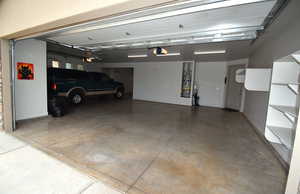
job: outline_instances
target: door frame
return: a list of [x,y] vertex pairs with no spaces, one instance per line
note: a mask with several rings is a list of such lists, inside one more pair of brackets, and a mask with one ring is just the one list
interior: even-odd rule
[[[228,64],[226,68],[226,72],[224,80],[225,85],[224,100],[224,108],[226,108],[226,104],[228,96],[228,83],[229,67],[232,66],[240,65],[244,65],[245,70],[247,67],[247,63],[236,63],[234,64]],[[243,82],[242,85],[243,83],[243,88],[242,93],[240,107],[239,112],[243,112],[244,111],[244,107],[245,101],[246,92]]]
[[3,129],[8,132],[12,132],[15,128],[14,103],[14,98],[13,91],[14,85],[12,72],[14,72],[12,69],[14,63],[13,62],[14,54],[13,50],[14,42],[11,40],[5,39],[1,39],[0,41],[1,47],[1,51],[2,75],[2,109]]

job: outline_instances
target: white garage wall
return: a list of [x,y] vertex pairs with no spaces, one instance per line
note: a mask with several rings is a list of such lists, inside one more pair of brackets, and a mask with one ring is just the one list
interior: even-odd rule
[[24,40],[16,42],[15,49],[15,69],[18,62],[23,62],[30,63],[34,64],[34,80],[21,80],[15,79],[15,96],[16,116],[16,120],[20,120],[44,116],[48,115],[47,104],[47,75],[46,52],[46,42],[37,40],[29,39],[31,40]]
[[135,99],[147,100],[151,101],[187,105],[191,105],[191,98],[184,98],[180,97],[181,90],[182,72],[182,62],[164,62],[162,63],[144,64],[143,67],[137,65],[134,71],[134,93],[133,95]]
[[225,80],[227,69],[227,62],[197,62],[196,64],[196,68],[195,79],[198,89],[198,94],[200,98],[199,100],[199,104],[203,106],[208,106],[224,108],[225,87],[224,78]]
[[191,98],[184,98],[180,97],[181,90],[182,68],[182,62],[143,62],[139,63],[110,63],[94,65],[90,65],[87,67],[88,71],[101,71],[101,68],[109,68],[134,67],[134,82],[133,97],[134,99],[150,101],[167,103],[185,105],[191,105]]
[[[182,67],[182,61],[180,62],[148,62],[126,63],[106,63],[94,65],[89,65],[85,68],[89,71],[102,71],[102,68],[117,68],[134,67],[134,81],[133,98],[135,99],[184,105],[191,105],[191,99],[180,98],[181,77]],[[231,61],[207,62],[196,62],[195,82],[196,82],[200,99],[200,105],[213,107],[224,108],[224,105],[226,93],[226,86],[224,82],[226,76],[228,64],[229,65],[243,64],[248,65],[248,59],[241,59],[237,60]],[[243,111],[243,105],[244,97],[243,95],[241,111]]]

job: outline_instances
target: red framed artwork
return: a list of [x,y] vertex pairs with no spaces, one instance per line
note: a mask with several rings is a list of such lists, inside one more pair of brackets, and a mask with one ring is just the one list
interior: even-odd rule
[[18,62],[17,65],[17,78],[20,80],[34,80],[34,65],[30,63]]

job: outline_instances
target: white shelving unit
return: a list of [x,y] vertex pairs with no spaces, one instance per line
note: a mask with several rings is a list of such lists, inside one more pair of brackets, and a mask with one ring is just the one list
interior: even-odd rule
[[290,159],[293,148],[293,145],[297,123],[297,119],[299,110],[299,97],[300,75],[300,55],[296,54],[293,54],[284,58],[274,62],[273,66],[270,91],[269,97],[269,101],[266,125],[265,136],[271,143],[288,165],[290,163]]

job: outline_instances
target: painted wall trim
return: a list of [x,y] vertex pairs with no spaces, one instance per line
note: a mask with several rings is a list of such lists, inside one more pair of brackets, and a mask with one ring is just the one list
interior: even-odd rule
[[8,131],[12,131],[13,129],[13,117],[12,100],[11,79],[11,68],[10,47],[10,40],[0,39],[1,47],[1,53],[2,73],[2,89],[3,115],[3,122],[4,130]]

